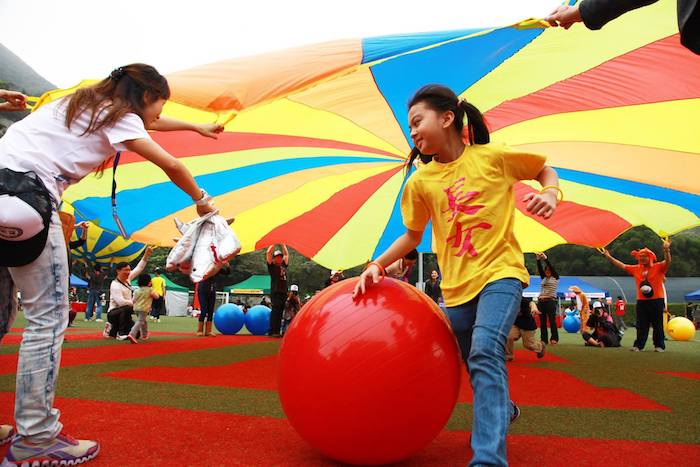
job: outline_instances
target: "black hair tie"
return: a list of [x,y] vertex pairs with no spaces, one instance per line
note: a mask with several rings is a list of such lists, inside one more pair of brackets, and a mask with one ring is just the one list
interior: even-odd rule
[[126,71],[124,67],[118,67],[111,72],[110,77],[111,79],[115,81],[115,82],[120,80],[126,73]]

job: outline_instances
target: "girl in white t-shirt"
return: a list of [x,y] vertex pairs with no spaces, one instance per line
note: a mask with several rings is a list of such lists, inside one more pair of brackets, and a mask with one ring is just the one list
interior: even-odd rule
[[[0,141],[0,170],[9,169],[18,172],[34,172],[47,188],[54,205],[46,243],[38,257],[24,266],[0,267],[0,339],[10,329],[16,308],[13,291],[16,286],[22,293],[24,310],[27,323],[19,353],[15,414],[17,434],[7,452],[4,465],[22,465],[50,459],[79,463],[95,458],[100,448],[96,441],[76,440],[63,434],[58,411],[53,405],[61,348],[68,319],[68,269],[66,248],[59,219],[56,210],[64,190],[96,169],[101,173],[117,150],[131,150],[161,168],[174,183],[191,197],[200,216],[213,210],[209,196],[198,185],[184,165],[151,139],[147,130],[192,130],[211,137],[224,129],[218,125],[197,125],[159,117],[164,103],[171,96],[167,80],[152,67],[144,64],[133,64],[115,69],[108,78],[44,106],[10,127]],[[5,219],[17,212],[8,208],[8,196],[0,196],[0,209]]]

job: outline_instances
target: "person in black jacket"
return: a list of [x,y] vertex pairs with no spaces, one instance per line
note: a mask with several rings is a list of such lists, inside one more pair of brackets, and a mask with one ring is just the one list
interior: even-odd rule
[[[605,24],[627,12],[654,3],[659,0],[585,0],[573,6],[562,5],[544,19],[552,26],[560,26],[567,29],[577,22],[583,22],[587,28],[594,30],[601,29]],[[698,0],[678,0],[677,13],[681,44],[696,54],[700,54],[700,9],[698,5]]]

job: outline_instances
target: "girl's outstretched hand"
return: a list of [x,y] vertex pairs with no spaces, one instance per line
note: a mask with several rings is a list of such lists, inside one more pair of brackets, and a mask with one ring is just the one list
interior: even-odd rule
[[381,272],[378,266],[374,264],[370,264],[360,276],[358,281],[353,292],[353,299],[357,298],[365,293],[368,286],[380,282],[382,278]]
[[526,205],[526,209],[529,213],[549,219],[553,214],[557,205],[557,196],[552,190],[547,190],[542,193],[529,193],[524,196],[523,201]]
[[212,138],[217,139],[219,134],[224,131],[224,127],[222,125],[215,123],[211,124],[200,124],[196,126],[196,131],[203,136]]

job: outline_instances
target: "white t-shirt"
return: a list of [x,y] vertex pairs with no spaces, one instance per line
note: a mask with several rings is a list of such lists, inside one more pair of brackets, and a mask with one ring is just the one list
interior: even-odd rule
[[0,168],[9,168],[19,172],[34,171],[40,178],[58,203],[63,192],[69,185],[76,183],[95,169],[118,150],[127,150],[121,142],[150,137],[140,117],[133,113],[128,113],[112,127],[105,127],[94,133],[81,136],[89,124],[91,112],[84,112],[76,118],[69,130],[65,125],[66,100],[62,99],[45,105],[22,120],[9,127],[6,133],[0,140]]

